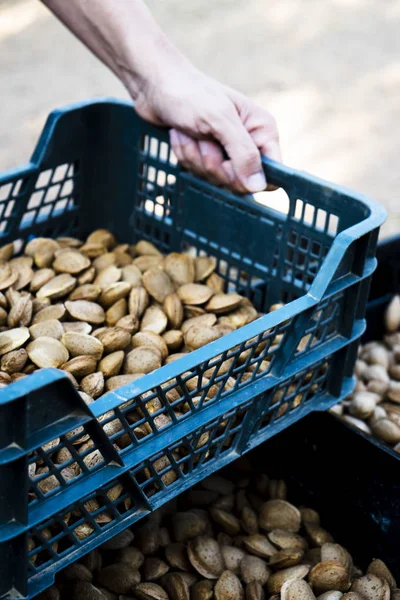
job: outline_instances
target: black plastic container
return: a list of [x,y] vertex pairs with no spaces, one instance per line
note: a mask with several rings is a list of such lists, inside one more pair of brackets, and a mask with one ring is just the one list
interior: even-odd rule
[[271,477],[284,479],[288,485],[288,499],[296,504],[308,506],[317,510],[321,516],[321,524],[333,535],[336,542],[341,544],[351,552],[357,565],[365,569],[373,558],[383,559],[400,583],[400,471],[398,461],[391,453],[382,451],[378,446],[333,415],[326,413],[314,413],[262,444],[247,455],[255,469]]

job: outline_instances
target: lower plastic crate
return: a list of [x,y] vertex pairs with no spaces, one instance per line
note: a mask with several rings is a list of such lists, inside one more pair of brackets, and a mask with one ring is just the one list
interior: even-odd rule
[[[0,597],[29,597],[51,583],[54,573],[144,514],[256,444],[278,432],[313,410],[329,407],[349,392],[358,341],[365,328],[364,316],[371,276],[376,266],[375,253],[378,231],[386,213],[370,199],[267,160],[263,163],[267,179],[281,188],[280,204],[263,205],[250,196],[240,198],[185,173],[172,158],[167,133],[140,120],[128,102],[100,101],[56,111],[50,116],[30,163],[0,176],[0,244],[14,241],[19,251],[32,236],[84,235],[98,227],[111,228],[121,242],[133,243],[142,237],[153,242],[164,252],[179,251],[213,255],[228,290],[235,290],[249,298],[261,313],[279,301],[286,305],[203,348],[97,400],[89,409],[62,372],[48,369],[16,382],[0,391]],[[83,432],[93,441],[98,460],[92,469],[82,460],[94,450],[78,455],[73,443]],[[36,478],[32,465],[38,455],[50,471]],[[53,454],[66,447],[72,456],[61,465],[54,462]],[[141,410],[142,421],[129,422],[130,406]],[[109,424],[116,420],[118,429],[109,437]],[[122,451],[112,444],[123,437]],[[55,540],[49,523],[58,525]],[[71,478],[67,468],[80,466]],[[250,366],[251,377],[243,377]]]
[[[357,565],[365,569],[374,557],[384,561],[399,581],[400,575],[400,483],[398,471],[398,459],[382,451],[352,428],[331,414],[314,413],[258,447],[246,456],[256,471],[267,474],[271,478],[284,479],[288,485],[288,498],[296,504],[312,507],[319,512],[323,526],[334,535],[335,540],[350,551]],[[228,467],[231,476],[240,478],[243,474],[239,470],[237,465],[233,464],[232,468]]]

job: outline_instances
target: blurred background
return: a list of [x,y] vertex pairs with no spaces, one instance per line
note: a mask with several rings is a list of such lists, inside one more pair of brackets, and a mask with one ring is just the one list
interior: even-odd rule
[[[382,202],[390,214],[382,233],[383,237],[400,231],[400,0],[149,0],[148,4],[162,28],[186,55],[200,68],[224,82],[248,94],[276,117],[280,129],[284,160],[289,165],[358,190]],[[48,11],[38,0],[0,0],[0,69],[1,73],[0,170],[15,166],[28,160],[48,114],[53,108],[96,96],[128,97],[120,82],[88,52]]]

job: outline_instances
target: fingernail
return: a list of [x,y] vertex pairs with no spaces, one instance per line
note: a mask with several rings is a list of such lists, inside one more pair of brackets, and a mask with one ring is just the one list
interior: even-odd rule
[[266,181],[264,173],[261,171],[259,172],[254,174],[250,176],[247,180],[246,186],[249,191],[253,193],[261,191],[265,189],[266,185]]

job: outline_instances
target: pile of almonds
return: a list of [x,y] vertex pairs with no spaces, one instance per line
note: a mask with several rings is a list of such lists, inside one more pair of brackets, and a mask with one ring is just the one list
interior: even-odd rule
[[338,414],[347,422],[393,447],[395,451],[400,452],[400,296],[395,295],[389,304],[385,312],[384,321],[386,332],[382,341],[371,341],[360,347],[355,367],[355,374],[358,380],[354,392],[350,397],[331,409],[334,413]]
[[239,480],[236,484],[221,475],[212,475],[194,488],[162,507],[131,529],[126,529],[61,572],[53,586],[40,595],[41,600],[266,600],[400,600],[400,591],[388,567],[379,559],[372,560],[365,573],[354,565],[352,557],[346,549],[335,542],[330,533],[322,527],[318,513],[310,508],[296,506],[287,501],[285,481],[269,479],[266,475],[254,476],[250,473],[250,477]]
[[[187,254],[172,253],[165,256],[151,243],[143,240],[134,245],[118,244],[110,231],[101,229],[94,232],[84,242],[74,238],[35,238],[26,245],[23,256],[13,257],[14,247],[12,243],[0,248],[0,386],[4,387],[40,368],[51,367],[64,370],[76,388],[94,399],[109,391],[134,380],[258,318],[259,314],[247,299],[234,292],[225,293],[225,280],[215,272],[216,260],[207,256],[192,257]],[[260,370],[269,366],[266,360]],[[262,344],[254,356],[263,350]]]
[[[54,367],[64,371],[88,406],[106,393],[143,376],[241,327],[260,316],[249,300],[234,292],[226,292],[226,282],[216,271],[216,260],[212,257],[173,252],[165,256],[150,242],[143,240],[134,245],[118,244],[113,234],[103,228],[90,234],[85,241],[70,237],[48,238],[34,238],[25,245],[24,255],[14,257],[14,243],[0,248],[0,390],[41,368]],[[72,458],[70,451],[57,438],[42,447],[54,464],[66,466],[60,472],[66,482],[78,476],[82,469]],[[100,451],[83,429],[79,427],[66,435],[87,466],[91,468],[104,461]],[[29,475],[44,495],[60,486],[59,479],[50,473],[44,461],[35,454],[29,466]],[[243,366],[241,383],[252,377],[255,367],[261,372],[269,367],[268,358],[256,360],[267,346],[264,342],[241,353],[239,361]],[[111,411],[99,418],[107,435],[122,434],[113,442],[118,450],[132,444],[129,434],[123,432],[121,423]],[[125,415],[137,438],[141,439],[152,432],[150,424],[143,421],[143,412],[134,406]],[[232,375],[210,385],[204,402],[233,387],[237,381]],[[168,389],[165,393],[168,403],[180,399],[184,394],[176,382],[167,382]],[[146,409],[150,414],[161,410],[163,401],[157,397],[146,402]],[[159,429],[171,422],[171,417],[164,413],[154,416],[154,423]],[[184,385],[194,393],[200,385],[197,373],[190,378]],[[218,376],[227,374],[234,358],[223,360],[218,369]],[[185,400],[173,409],[178,417],[191,409]],[[201,384],[203,390],[214,371],[211,367],[202,375]],[[88,526],[82,526],[75,533],[83,538],[93,532]],[[203,434],[197,446],[206,445],[209,434]],[[84,506],[91,512],[99,507],[94,501]],[[113,519],[105,514],[95,519],[104,523]],[[276,348],[283,334],[277,334],[271,348]],[[161,460],[154,466],[158,470],[165,468],[165,461]],[[122,491],[116,486],[109,492],[114,496]],[[173,472],[164,476],[169,481],[177,476]],[[35,499],[37,495],[31,490],[30,498]],[[199,398],[194,397],[193,404],[199,403]]]

